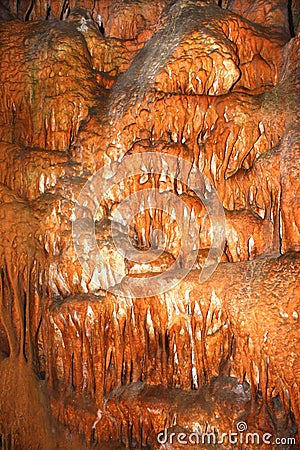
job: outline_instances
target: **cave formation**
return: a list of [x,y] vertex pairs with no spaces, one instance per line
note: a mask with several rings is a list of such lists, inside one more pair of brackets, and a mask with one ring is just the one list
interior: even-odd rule
[[0,250],[0,448],[7,450],[102,449],[233,449],[295,449],[300,447],[300,148],[299,109],[300,67],[300,6],[298,0],[151,0],[1,0],[0,5]]

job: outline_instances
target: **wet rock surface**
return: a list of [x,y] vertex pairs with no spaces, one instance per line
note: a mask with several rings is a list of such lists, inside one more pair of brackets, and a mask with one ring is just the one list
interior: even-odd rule
[[[0,447],[8,450],[47,449],[190,448],[287,449],[299,446],[300,408],[300,351],[299,347],[300,269],[300,159],[299,106],[300,62],[299,8],[297,2],[162,0],[147,2],[140,0],[89,2],[2,1],[0,5],[0,368]],[[230,442],[230,432],[237,433],[238,442]]]

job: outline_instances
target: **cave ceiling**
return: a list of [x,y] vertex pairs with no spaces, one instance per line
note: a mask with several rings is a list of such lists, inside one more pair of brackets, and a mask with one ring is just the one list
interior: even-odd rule
[[298,0],[121,0],[0,0],[0,447],[5,450],[164,449],[300,449],[300,106],[300,5]]

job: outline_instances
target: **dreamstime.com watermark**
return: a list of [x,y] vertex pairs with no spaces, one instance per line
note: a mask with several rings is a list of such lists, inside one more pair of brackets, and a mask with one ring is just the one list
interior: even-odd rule
[[275,437],[269,433],[262,434],[248,431],[248,426],[246,422],[241,421],[236,424],[236,430],[225,433],[219,434],[215,432],[202,432],[201,428],[199,427],[197,432],[186,433],[182,432],[178,433],[172,432],[166,428],[157,435],[157,442],[162,445],[170,444],[191,445],[215,445],[230,444],[235,445],[239,444],[252,445],[287,445],[291,446],[296,444],[296,439],[292,437]]
[[[192,269],[197,257],[199,234],[199,223],[194,212],[181,194],[182,187],[192,193],[193,197],[199,200],[206,210],[206,214],[210,222],[210,249],[199,275],[199,283],[206,281],[216,269],[224,249],[225,227],[225,217],[222,204],[213,185],[191,161],[165,153],[153,152],[144,152],[125,156],[121,161],[106,165],[88,180],[79,195],[74,213],[72,234],[75,251],[86,275],[103,289],[124,296],[129,295],[124,287],[127,283],[138,298],[162,294],[177,285]],[[177,257],[173,264],[162,272],[149,278],[125,276],[105,253],[98,247],[95,229],[102,206],[110,204],[111,212],[111,233],[116,251],[129,261],[140,264],[153,262],[153,250],[141,250],[134,246],[130,237],[130,225],[135,217],[144,213],[148,220],[158,211],[175,220],[177,233],[176,238],[181,247]],[[155,242],[159,234],[169,238],[161,229],[153,229],[149,222],[141,226],[144,237],[151,228],[151,235],[146,237],[149,242]],[[127,240],[117,232],[121,224],[127,235]],[[162,255],[164,248],[160,246],[158,250]],[[154,258],[158,258],[157,250]]]

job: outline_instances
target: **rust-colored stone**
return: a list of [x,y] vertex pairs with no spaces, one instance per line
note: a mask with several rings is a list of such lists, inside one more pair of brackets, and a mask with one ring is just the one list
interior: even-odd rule
[[[279,445],[259,442],[259,449],[299,446],[300,398],[299,308],[300,304],[300,150],[299,117],[300,59],[299,8],[296,1],[180,0],[75,1],[5,0],[0,6],[0,347],[0,446],[5,450],[53,449],[196,448],[189,439],[199,439],[204,430],[220,440],[222,433],[235,432],[240,424],[260,438],[267,433],[281,440]],[[238,442],[235,448],[256,450],[258,442]],[[215,447],[230,450],[233,444],[225,440]],[[177,441],[184,435],[187,443]]]

